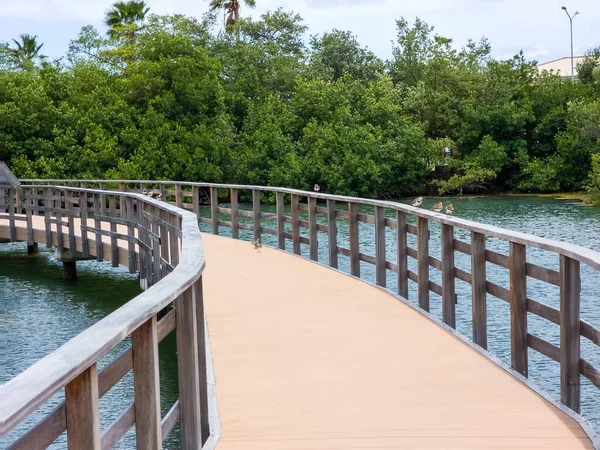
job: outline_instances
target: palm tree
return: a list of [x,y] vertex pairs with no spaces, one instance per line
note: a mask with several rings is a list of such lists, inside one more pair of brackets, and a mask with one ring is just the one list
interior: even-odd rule
[[[240,0],[210,0],[210,11],[214,12],[219,9],[223,9],[225,14],[225,27],[227,32],[231,32],[234,26],[239,19],[240,4]],[[244,4],[250,8],[254,8],[256,4],[255,0],[243,0]]]
[[46,56],[40,55],[40,51],[44,44],[38,44],[37,37],[27,34],[21,34],[19,38],[21,40],[12,39],[12,40],[16,46],[15,48],[9,48],[7,51],[11,59],[14,64],[21,67],[33,64],[36,59],[44,59]]
[[124,34],[131,41],[135,41],[136,33],[143,28],[143,24],[150,9],[144,1],[139,1],[131,0],[126,2],[120,1],[113,4],[112,8],[106,15],[105,23],[109,29],[107,33],[110,37],[117,37]]

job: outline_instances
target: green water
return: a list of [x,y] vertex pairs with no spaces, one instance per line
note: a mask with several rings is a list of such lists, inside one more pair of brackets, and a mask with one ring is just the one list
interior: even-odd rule
[[[41,248],[40,257],[28,258],[26,244],[0,244],[0,384],[4,383],[42,358],[140,293],[139,281],[122,268],[113,269],[109,263],[78,262],[78,281],[70,283],[62,281],[62,265],[53,258],[53,252]],[[173,333],[160,344],[161,395],[164,412],[178,398],[175,353],[175,341]],[[101,426],[104,431],[126,408],[133,400],[133,382],[131,372],[101,399]],[[0,448],[6,448],[10,442],[43,417],[65,398],[60,392],[43,406],[22,425],[5,437],[0,439]],[[131,341],[124,342],[99,362],[100,369],[116,357]],[[133,448],[135,439],[133,430],[125,437],[117,448]],[[167,440],[165,448],[178,448],[175,431]],[[51,448],[65,448],[65,438],[64,433]]]
[[[0,244],[0,384],[5,382],[91,325],[112,312],[140,292],[137,279],[124,269],[113,269],[110,264],[93,262],[78,263],[79,281],[70,284],[61,281],[62,267],[53,258],[51,252],[42,253],[39,258],[27,258],[25,244]],[[547,198],[525,197],[452,198],[456,216],[553,239],[563,240],[600,251],[600,208],[591,208]],[[507,303],[488,295],[488,333],[490,350],[506,363],[510,364],[510,331],[509,308]],[[160,345],[161,395],[165,410],[177,397],[175,342],[173,334]],[[582,265],[582,318],[600,327],[600,300],[597,287],[600,282],[600,273]],[[129,374],[101,400],[103,430],[120,414],[133,399],[132,379]],[[529,350],[530,378],[558,397],[559,364]],[[457,280],[457,329],[467,336],[471,336],[470,286]],[[582,378],[582,408],[584,416],[600,429],[600,393],[590,383]],[[528,278],[528,297],[557,308],[559,291],[556,287]],[[557,345],[559,341],[559,327],[529,313],[528,319],[530,332]],[[0,450],[50,410],[63,398],[58,394],[8,438],[0,439]],[[558,270],[558,256],[531,248],[527,254],[528,262]],[[374,255],[374,229],[372,225],[360,224],[361,252]],[[508,289],[508,270],[488,264],[488,279]],[[600,369],[600,350],[582,338],[582,356]],[[430,253],[440,258],[439,225],[431,224]],[[328,264],[327,237],[319,232],[319,261]],[[348,247],[348,227],[346,221],[338,220],[339,245]],[[394,261],[396,249],[395,233],[390,228],[387,235],[388,260]],[[496,239],[487,239],[487,248],[507,255],[508,245]],[[431,313],[441,319],[441,297],[431,293]],[[374,266],[361,262],[361,275],[374,283]],[[464,270],[470,271],[470,258],[456,252],[456,265]],[[167,440],[165,449],[178,448],[177,432],[173,431]],[[129,342],[124,342],[100,363],[101,368],[119,353]],[[134,437],[131,431],[117,448],[133,448]],[[339,255],[340,270],[349,271],[349,259]],[[388,289],[396,291],[395,274],[388,272]],[[416,284],[410,283],[409,301],[416,303]],[[264,235],[262,241],[268,245],[277,245],[274,236]],[[456,238],[469,242],[470,234],[456,230]],[[436,269],[430,268],[432,280],[440,283],[441,275]],[[242,239],[252,240],[252,232],[240,231]],[[438,199],[427,199],[422,207],[430,208]],[[275,228],[274,220],[263,220],[263,226]],[[416,249],[416,239],[409,234],[409,245]],[[409,257],[409,268],[416,273],[416,263]],[[57,441],[56,448],[64,448],[64,435]],[[308,246],[302,245],[302,254],[308,257]],[[210,216],[210,210],[203,208],[200,215]],[[274,212],[274,207],[265,205],[262,210]],[[227,235],[231,230],[220,228],[220,234]],[[360,212],[371,213],[372,209],[365,207]],[[242,208],[250,210],[252,205],[242,204]],[[240,222],[251,223],[250,219],[242,218]],[[211,228],[202,223],[203,232]],[[287,249],[291,251],[291,242],[287,241]],[[325,218],[320,216],[319,221],[325,224]]]

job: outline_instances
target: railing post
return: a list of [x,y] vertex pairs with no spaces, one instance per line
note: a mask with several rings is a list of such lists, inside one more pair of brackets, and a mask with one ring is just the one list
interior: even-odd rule
[[[111,259],[112,267],[119,267],[119,250],[118,245],[117,238],[112,235],[110,239],[111,245]],[[109,203],[110,215],[111,219],[116,218],[116,196],[113,194],[109,196]],[[111,220],[110,223],[110,230],[113,234],[117,232],[117,223]]]
[[329,259],[329,265],[334,268],[338,269],[338,253],[337,230],[336,203],[336,201],[331,199],[327,199],[328,219],[328,237]]
[[284,192],[276,192],[276,206],[277,224],[277,228],[278,248],[285,251],[285,233],[284,210]]
[[429,237],[428,220],[422,217],[418,217],[417,222],[417,228],[418,272],[418,301],[420,308],[429,312],[430,304],[429,275],[429,244],[428,246]]
[[199,215],[199,188],[197,185],[193,185],[192,188],[192,209],[194,214],[198,217]]
[[528,332],[527,315],[527,294],[526,283],[527,275],[526,246],[510,241],[509,246],[510,295],[511,348],[511,360],[512,368],[526,377],[528,376],[528,351],[527,336]]
[[376,269],[376,284],[379,286],[386,287],[386,237],[385,214],[385,208],[376,205],[375,210],[375,247]]
[[62,224],[62,220],[63,216],[62,211],[63,211],[62,204],[62,198],[63,194],[61,189],[57,189],[56,191],[53,190],[57,195],[58,200],[54,199],[55,214],[55,218],[57,221],[56,225],[57,235],[57,245],[60,252],[64,251],[64,240]]
[[456,329],[456,316],[455,311],[456,307],[455,278],[455,265],[454,242],[454,226],[443,224],[441,226],[441,247],[442,269],[442,312],[444,324]]
[[348,203],[348,213],[349,217],[348,219],[349,229],[350,259],[351,273],[353,276],[360,277],[360,252],[359,237],[358,214],[358,205],[355,203]]
[[291,206],[292,228],[293,253],[297,255],[301,254],[300,236],[299,215],[299,197],[295,194],[291,194]]
[[260,194],[260,190],[252,190],[253,217],[253,240],[261,240],[261,217]]
[[208,373],[206,349],[206,337],[204,310],[202,277],[193,285],[195,302],[198,348],[199,389],[200,399],[200,410],[201,440],[203,446],[210,435],[209,413],[208,404]]
[[[127,226],[128,230],[128,235],[130,238],[135,238],[134,220],[134,216],[133,203],[131,197],[126,197],[125,203],[126,211],[126,217],[128,222]],[[136,263],[135,242],[131,239],[130,239],[128,243],[128,252],[129,272],[132,274],[136,273]]]
[[67,432],[67,441],[69,450],[78,450],[82,449],[97,450],[101,449],[100,421],[99,408],[98,375],[96,363],[85,370],[69,383],[65,387],[66,416]]
[[403,298],[408,299],[408,258],[407,227],[406,214],[401,211],[396,211],[397,231],[397,274],[398,294]]
[[179,237],[174,229],[180,228],[180,220],[179,216],[171,215],[170,218],[170,222],[173,227],[169,232],[169,252],[171,260],[171,266],[176,267],[179,263]]
[[51,199],[52,191],[50,188],[44,188],[44,206],[45,210],[44,214],[45,218],[45,226],[46,246],[49,248],[53,246],[52,233],[52,229],[50,221],[52,218],[50,209],[52,208],[54,203]]
[[[126,217],[125,204],[125,195],[120,195],[119,198],[119,217],[124,218]],[[119,186],[119,191],[123,193],[125,193],[126,189],[125,183],[120,181]]]
[[16,240],[15,212],[15,198],[16,192],[13,188],[8,190],[9,196],[9,216],[10,234],[10,238],[11,242],[15,242]]
[[182,450],[196,450],[202,448],[201,441],[200,379],[198,360],[198,332],[195,299],[192,287],[175,300],[176,332],[178,367],[178,374],[180,409],[181,435]]
[[159,450],[162,446],[159,372],[157,322],[157,317],[154,316],[132,333],[132,353],[133,363],[136,440],[138,449]]
[[486,259],[485,254],[486,250],[485,239],[485,235],[479,233],[471,232],[471,258],[472,288],[472,313],[473,341],[482,348],[487,349],[487,311],[486,294],[487,290],[486,283]]
[[28,242],[28,246],[34,245],[33,221],[32,219],[33,211],[33,207],[35,203],[32,197],[35,192],[28,188],[24,193],[24,199],[26,210],[27,235]]
[[309,196],[308,199],[309,232],[309,241],[310,259],[314,261],[318,261],[318,244],[317,221],[317,200],[314,196]]
[[66,190],[65,193],[65,208],[67,212],[68,227],[69,237],[69,249],[73,256],[75,255],[76,249],[75,223],[75,219],[74,214],[75,213],[74,206],[74,195],[72,191]]
[[89,247],[87,227],[88,209],[87,192],[80,192],[79,195],[80,222],[81,227],[82,249],[83,257],[85,258],[89,257]]
[[238,190],[235,188],[230,189],[231,211],[232,233],[232,239],[239,239],[239,216],[238,211],[239,209]]
[[[102,262],[104,258],[103,251],[103,247],[102,236],[100,233],[102,223],[99,217],[101,214],[101,209],[100,202],[103,195],[94,194],[94,221],[96,232],[95,243],[96,241],[96,258],[98,262]],[[141,256],[141,250],[140,252],[140,258]]]
[[581,291],[580,262],[560,254],[560,362],[561,384],[561,402],[579,414],[580,410],[580,295]]
[[175,184],[175,196],[176,202],[175,202],[177,207],[182,208],[182,186],[179,184]]
[[210,187],[210,194],[211,216],[212,234],[217,235],[219,234],[219,227],[218,223],[219,219],[218,208],[218,192],[216,187]]

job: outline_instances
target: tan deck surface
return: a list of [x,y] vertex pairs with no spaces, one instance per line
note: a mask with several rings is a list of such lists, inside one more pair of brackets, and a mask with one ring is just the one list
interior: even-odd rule
[[[294,256],[267,248],[258,253],[249,243],[203,234],[207,263],[204,281],[206,310],[216,378],[223,435],[217,449],[232,450],[244,449],[281,450],[436,448],[546,448],[565,449],[592,448],[589,440],[576,422],[481,355],[426,318],[382,291],[350,277]],[[34,217],[35,239],[43,243],[43,217]],[[0,219],[0,238],[8,236],[7,222]],[[18,222],[17,238],[26,239],[23,222]],[[122,263],[128,261],[123,250]]]

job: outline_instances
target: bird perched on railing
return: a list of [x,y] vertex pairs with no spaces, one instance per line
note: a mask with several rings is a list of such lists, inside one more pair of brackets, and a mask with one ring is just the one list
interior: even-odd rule
[[447,215],[452,215],[454,212],[454,208],[452,204],[448,204],[450,205],[447,205],[445,211]]
[[414,207],[419,207],[423,202],[423,197],[419,197],[412,201],[411,205]]
[[162,194],[160,193],[158,193],[156,197],[157,200],[160,201],[162,200]]
[[444,203],[440,202],[434,205],[432,209],[433,211],[439,214],[442,210],[443,208],[443,204]]
[[153,190],[149,191],[147,195],[152,198],[154,198],[154,194],[155,195]]
[[144,188],[142,191],[143,196],[144,195],[148,195],[148,193],[147,189]]
[[261,252],[262,246],[260,239],[255,239],[257,240],[253,241],[251,245],[259,252]]
[[313,188],[314,191],[318,193],[318,191],[319,193],[321,189],[319,185],[317,184],[315,184]]

